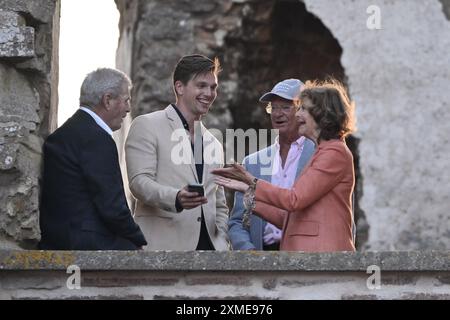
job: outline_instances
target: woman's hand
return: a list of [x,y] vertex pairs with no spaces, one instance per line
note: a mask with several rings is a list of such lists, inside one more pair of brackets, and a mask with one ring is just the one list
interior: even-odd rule
[[254,178],[251,174],[246,171],[242,165],[236,163],[226,167],[212,170],[211,173],[222,177],[231,179],[244,182],[247,186],[247,187],[253,183]]
[[250,187],[246,183],[236,180],[223,177],[219,176],[215,176],[215,183],[228,189],[245,193],[245,191]]

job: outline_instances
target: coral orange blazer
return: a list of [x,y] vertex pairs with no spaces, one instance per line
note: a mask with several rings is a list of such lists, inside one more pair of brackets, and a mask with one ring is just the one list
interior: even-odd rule
[[263,180],[258,180],[255,193],[256,205],[254,213],[270,222],[283,230],[283,234],[280,246],[280,250],[315,252],[354,251],[355,249],[352,239],[352,226],[353,220],[351,199],[355,181],[354,177],[353,156],[343,140],[334,139],[322,142],[318,146],[315,153],[295,183],[291,190],[277,187]]

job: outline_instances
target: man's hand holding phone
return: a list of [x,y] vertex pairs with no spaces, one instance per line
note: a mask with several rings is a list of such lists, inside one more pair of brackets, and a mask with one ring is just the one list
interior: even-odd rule
[[177,195],[177,198],[183,209],[192,209],[207,203],[207,199],[204,196],[204,190],[203,185],[199,184],[189,184],[179,191]]

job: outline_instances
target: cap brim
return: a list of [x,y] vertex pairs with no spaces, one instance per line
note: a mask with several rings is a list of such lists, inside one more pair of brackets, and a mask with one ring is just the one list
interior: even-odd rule
[[276,94],[271,92],[267,92],[269,93],[266,93],[260,97],[259,101],[264,102],[270,102],[273,97],[280,97],[287,100],[293,100],[292,97],[282,94]]

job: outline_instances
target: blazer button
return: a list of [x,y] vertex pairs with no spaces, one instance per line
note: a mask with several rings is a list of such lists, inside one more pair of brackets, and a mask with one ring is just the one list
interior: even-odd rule
[[201,222],[201,217],[198,217],[197,220],[199,222]]

